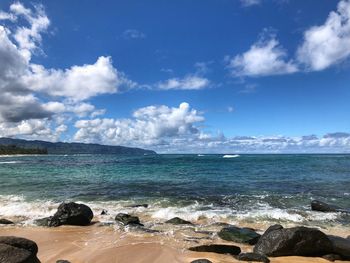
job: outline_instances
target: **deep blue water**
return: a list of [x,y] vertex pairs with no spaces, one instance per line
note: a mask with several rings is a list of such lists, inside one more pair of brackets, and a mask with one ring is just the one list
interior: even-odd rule
[[10,205],[13,196],[22,197],[21,202],[28,202],[77,200],[87,202],[129,201],[133,203],[144,202],[156,204],[160,207],[173,206],[178,208],[199,204],[195,209],[211,211],[223,210],[235,213],[246,213],[261,209],[276,211],[284,210],[304,216],[302,211],[308,211],[311,199],[317,199],[350,208],[350,155],[241,155],[236,158],[223,158],[223,155],[207,155],[203,156],[189,155],[120,156],[112,155],[49,155],[38,156],[0,157],[0,184],[2,201]]

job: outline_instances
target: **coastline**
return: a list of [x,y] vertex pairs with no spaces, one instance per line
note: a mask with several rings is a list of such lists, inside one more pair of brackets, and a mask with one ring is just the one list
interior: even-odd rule
[[[144,231],[140,231],[129,229],[117,229],[114,225],[107,226],[95,221],[89,226],[62,226],[55,228],[24,226],[2,226],[0,229],[0,236],[15,236],[27,238],[37,242],[39,249],[38,258],[43,262],[55,262],[60,259],[68,260],[73,263],[88,262],[108,263],[112,262],[125,263],[151,262],[158,263],[173,262],[186,263],[196,259],[205,258],[210,260],[215,263],[219,263],[240,262],[230,255],[223,255],[214,253],[200,252],[193,252],[188,250],[189,247],[205,244],[219,244],[236,245],[240,247],[244,253],[252,251],[253,246],[224,241],[217,237],[210,240],[203,238],[195,238],[192,240],[184,237],[188,227],[184,227],[172,226],[178,231],[174,231],[174,235],[148,233]],[[321,258],[307,257],[292,257],[270,257],[271,263],[313,262],[318,263],[330,261]],[[323,232],[330,234],[346,237],[350,234],[350,229],[344,229],[331,228]],[[338,261],[341,262],[350,262],[350,261]]]

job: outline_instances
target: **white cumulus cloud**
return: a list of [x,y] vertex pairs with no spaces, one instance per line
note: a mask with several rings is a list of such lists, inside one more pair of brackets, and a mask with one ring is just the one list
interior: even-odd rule
[[58,96],[70,98],[77,101],[88,99],[97,95],[109,93],[116,93],[119,87],[124,86],[130,87],[136,84],[126,78],[123,73],[120,73],[113,67],[111,57],[98,57],[98,59],[95,64],[91,64],[80,66],[74,66],[67,70],[55,69],[47,69],[40,65],[32,64],[30,68],[31,74],[25,75],[23,77],[23,82],[34,91],[46,93],[52,96]]
[[271,39],[265,40],[261,39],[256,43],[251,46],[250,49],[242,54],[237,55],[233,57],[228,57],[228,67],[230,70],[232,75],[240,77],[243,76],[250,76],[254,77],[263,76],[273,75],[288,74],[293,73],[298,71],[297,67],[293,61],[287,61],[287,54],[285,50],[280,46],[278,40],[274,37],[269,38]]
[[32,63],[33,57],[43,54],[42,46],[43,35],[47,32],[50,22],[42,5],[34,4],[31,9],[18,2],[11,4],[8,11],[0,11],[0,22],[5,20],[6,24],[0,24],[0,121],[1,129],[0,136],[17,136],[29,138],[31,133],[34,138],[41,138],[49,140],[59,139],[59,135],[66,130],[66,122],[79,118],[90,116],[95,117],[105,113],[105,109],[97,109],[91,103],[87,102],[90,98],[103,94],[115,93],[135,87],[136,83],[128,79],[124,73],[119,71],[113,66],[111,57],[101,55],[94,64],[74,65],[67,69],[47,68],[43,65]]
[[156,85],[158,89],[163,90],[198,90],[206,88],[210,85],[210,81],[207,78],[195,75],[189,75],[183,78],[171,78],[165,81],[161,82],[160,82]]
[[308,70],[319,71],[327,68],[344,60],[350,56],[350,0],[343,0],[338,3],[337,10],[331,12],[323,25],[317,26],[313,26],[304,32],[304,39],[302,45],[298,48],[297,55],[298,61],[306,65]]
[[177,107],[169,107],[164,105],[160,106],[150,106],[138,109],[133,114],[133,118],[127,119],[104,119],[82,120],[77,121],[75,126],[78,130],[73,138],[78,141],[89,142],[98,142],[106,144],[143,145],[155,145],[167,143],[172,140],[179,137],[186,137],[200,132],[195,124],[204,120],[200,113],[190,107],[188,103],[182,103]]

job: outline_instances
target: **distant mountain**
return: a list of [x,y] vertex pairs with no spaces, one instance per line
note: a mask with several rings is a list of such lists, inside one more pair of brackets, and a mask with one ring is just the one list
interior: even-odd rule
[[131,155],[135,155],[156,154],[156,152],[139,148],[133,148],[121,146],[111,146],[96,144],[74,143],[70,143],[58,142],[54,143],[45,141],[41,141],[37,140],[32,141],[19,139],[5,138],[0,138],[0,145],[7,146],[14,146],[19,148],[28,149],[36,149],[47,150],[47,154],[110,154]]

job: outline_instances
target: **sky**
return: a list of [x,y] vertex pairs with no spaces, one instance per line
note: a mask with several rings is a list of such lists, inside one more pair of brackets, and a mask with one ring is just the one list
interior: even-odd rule
[[14,1],[1,0],[0,5],[0,136],[36,140],[94,143],[146,148],[165,153],[350,153],[350,0],[307,0],[303,1],[281,0],[239,0],[117,1],[49,1]]

